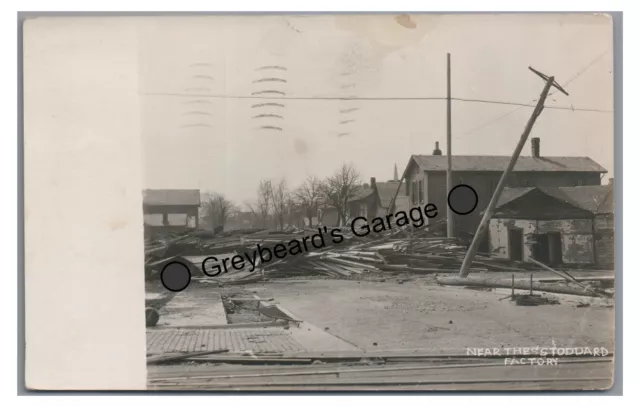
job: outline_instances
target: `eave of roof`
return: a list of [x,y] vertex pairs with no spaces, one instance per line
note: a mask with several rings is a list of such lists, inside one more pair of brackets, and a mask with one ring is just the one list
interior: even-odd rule
[[[516,172],[583,172],[606,173],[606,169],[588,157],[543,157],[537,158],[529,156],[520,156],[517,161],[513,171]],[[510,156],[470,156],[458,155],[452,157],[452,171],[494,172],[501,172],[506,169],[511,158]],[[447,156],[440,156],[412,155],[410,159],[424,171],[447,171]],[[405,174],[411,163],[411,161],[405,170]]]
[[145,189],[143,192],[143,205],[152,206],[200,206],[201,202],[200,191],[196,189]]

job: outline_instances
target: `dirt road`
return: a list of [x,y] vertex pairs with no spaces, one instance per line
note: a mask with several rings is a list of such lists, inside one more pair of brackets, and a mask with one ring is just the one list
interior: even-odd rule
[[277,303],[309,323],[321,328],[365,351],[414,349],[460,353],[469,348],[483,348],[553,346],[604,346],[613,352],[613,309],[595,301],[589,306],[575,307],[583,301],[583,297],[555,296],[560,299],[560,305],[517,306],[507,299],[500,301],[506,291],[478,291],[455,287],[432,286],[421,281],[406,281],[401,284],[395,278],[382,282],[331,280],[293,281],[278,281],[244,287],[261,295],[275,298]]

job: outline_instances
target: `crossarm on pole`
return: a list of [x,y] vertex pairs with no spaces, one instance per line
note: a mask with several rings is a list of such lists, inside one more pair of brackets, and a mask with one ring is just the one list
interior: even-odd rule
[[[546,82],[549,78],[550,77],[546,75],[529,66],[528,68],[539,76]],[[558,84],[554,79],[551,85],[567,96],[569,96],[569,94],[564,90],[560,84]]]

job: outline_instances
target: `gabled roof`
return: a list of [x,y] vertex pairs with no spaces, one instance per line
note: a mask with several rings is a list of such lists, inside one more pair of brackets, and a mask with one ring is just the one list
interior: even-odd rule
[[196,189],[147,189],[143,191],[143,204],[150,206],[200,206],[200,191]]
[[535,189],[534,187],[524,187],[522,188],[504,188],[504,189],[499,198],[496,208],[498,208],[526,194]]
[[518,188],[505,188],[499,199],[496,209],[525,195],[532,191],[537,190],[560,201],[595,214],[604,213],[613,213],[613,187],[608,185],[604,186],[598,185],[596,186],[556,187],[540,187]]
[[366,198],[372,195],[374,191],[372,187],[362,185],[357,187],[356,191],[355,196],[349,199],[348,202],[352,202],[361,200]]
[[[593,213],[600,213],[601,207],[610,193],[612,192],[612,186],[603,186],[600,185],[596,186],[569,187],[541,188],[547,194],[565,202],[586,210]],[[611,208],[609,213],[613,213],[613,208]]]
[[[539,172],[589,172],[606,173],[607,170],[588,157],[545,157],[535,158],[531,156],[520,156],[517,161],[513,171],[516,172],[524,172],[528,171]],[[452,156],[452,170],[454,171],[502,172],[506,169],[511,158],[510,156]],[[412,155],[411,158],[423,171],[447,171],[447,156],[443,155]]]
[[405,195],[405,183],[403,182],[398,191],[399,181],[390,181],[386,182],[376,182],[376,187],[380,201],[380,205],[384,208],[388,208],[397,191],[399,196]]
[[[374,193],[373,189],[366,185],[356,185],[355,188],[354,193],[352,197],[348,199],[348,202],[354,202],[362,200],[369,197]],[[317,202],[320,207],[333,207],[332,200],[323,194],[318,198]]]

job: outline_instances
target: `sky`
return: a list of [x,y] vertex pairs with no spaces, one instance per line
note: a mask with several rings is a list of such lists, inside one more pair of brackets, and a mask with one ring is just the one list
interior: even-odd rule
[[[446,57],[450,52],[452,98],[533,104],[544,87],[543,80],[528,70],[529,66],[554,77],[570,95],[552,92],[545,105],[597,110],[593,112],[545,108],[530,136],[540,138],[542,156],[589,156],[610,171],[604,178],[613,177],[613,43],[611,19],[605,15],[567,14],[539,15],[396,15],[324,15],[165,17],[142,19],[138,25],[139,92],[141,97],[144,188],[190,188],[219,192],[239,204],[254,200],[259,180],[285,178],[289,188],[296,188],[307,176],[328,177],[344,163],[352,163],[366,183],[373,176],[379,181],[392,180],[395,163],[401,175],[412,154],[432,154],[436,140],[446,153],[446,72]],[[511,155],[533,108],[499,103],[482,103],[452,100],[452,150],[454,155]],[[282,106],[254,106],[273,102]],[[529,143],[521,154],[530,155]]]

